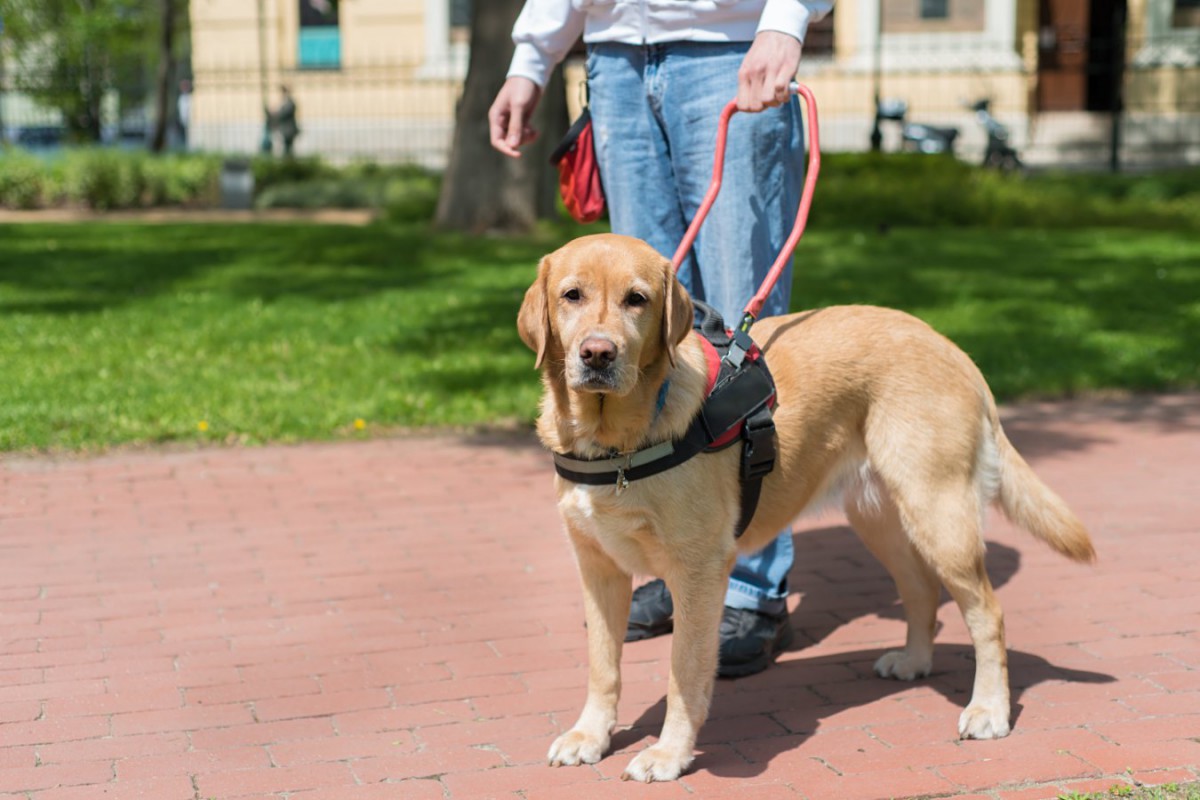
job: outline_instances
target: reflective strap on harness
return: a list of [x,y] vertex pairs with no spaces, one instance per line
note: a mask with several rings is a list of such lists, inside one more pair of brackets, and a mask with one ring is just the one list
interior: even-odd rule
[[566,468],[570,472],[582,474],[601,474],[608,475],[619,469],[627,473],[632,470],[668,457],[674,454],[676,448],[674,441],[666,441],[652,447],[630,453],[624,453],[594,460],[576,458],[556,452],[552,454],[556,465]]

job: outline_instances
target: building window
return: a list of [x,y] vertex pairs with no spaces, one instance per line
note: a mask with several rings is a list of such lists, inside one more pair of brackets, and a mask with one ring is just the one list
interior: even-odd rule
[[338,0],[299,0],[299,13],[298,66],[303,69],[338,69],[341,64],[341,54]]
[[1172,27],[1179,28],[1200,27],[1200,0],[1174,0],[1174,6],[1172,18]]
[[931,19],[943,20],[949,18],[949,0],[920,0],[920,18],[923,20],[933,20]]
[[1196,0],[1147,0],[1145,7],[1145,33],[1140,46],[1133,54],[1131,62],[1134,67],[1194,67],[1200,64],[1200,3]]
[[465,46],[470,41],[470,31],[472,12],[472,0],[449,0],[449,31],[450,41],[456,44],[461,43]]
[[982,32],[986,24],[984,0],[881,0],[882,12],[882,28],[885,33],[968,32]]
[[452,28],[457,27],[469,28],[471,21],[471,8],[472,4],[471,0],[449,0],[450,14],[450,25]]

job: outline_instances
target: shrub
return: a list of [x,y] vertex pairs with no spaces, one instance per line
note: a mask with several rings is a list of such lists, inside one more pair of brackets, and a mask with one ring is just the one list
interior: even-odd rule
[[18,209],[31,209],[39,207],[43,201],[46,182],[46,167],[35,157],[18,149],[0,151],[0,206]]
[[140,205],[144,187],[144,176],[143,163],[146,156],[140,153],[123,152],[106,149],[82,149],[68,151],[63,160],[65,199],[70,203],[81,204],[96,210],[109,210],[135,207]]
[[[812,212],[812,225],[830,228],[904,226],[936,228],[962,226],[1059,228],[1110,226],[1159,229],[1200,226],[1200,168],[1148,175],[1058,174],[1004,175],[946,157],[914,154],[835,154],[826,154]],[[0,205],[21,209],[76,203],[100,210],[171,205],[217,205],[222,156],[194,153],[155,156],[144,152],[94,148],[67,151],[60,157],[46,160],[13,148],[0,152]],[[338,167],[316,158],[281,159],[261,156],[251,160],[259,208],[373,208],[395,222],[430,221],[436,208],[441,177],[420,167],[357,162]]]
[[812,210],[813,224],[827,227],[898,226],[939,227],[964,226],[1062,228],[1114,225],[1143,228],[1169,228],[1200,224],[1200,169],[1152,175],[1110,175],[1049,173],[1025,175],[1005,175],[942,156],[867,153],[825,155]]
[[148,206],[215,205],[218,199],[221,161],[218,157],[198,154],[171,155],[148,158],[143,165],[145,188],[144,204]]
[[384,210],[388,219],[395,222],[431,221],[436,210],[441,182],[438,177],[429,172],[413,168],[405,174],[394,179],[388,183],[383,201]]
[[319,179],[336,177],[338,170],[326,164],[318,157],[280,158],[264,155],[259,155],[252,160],[251,167],[254,175],[256,190],[261,191],[279,184],[291,184]]
[[50,159],[39,158],[17,149],[6,150],[0,160],[0,205],[16,208],[39,208],[63,204],[80,205],[99,210],[175,205],[216,204],[220,162],[218,157],[197,154],[156,156],[144,152],[89,148],[68,150],[59,157]]
[[388,167],[372,164],[353,164],[339,172],[327,167],[323,169],[324,177],[259,186],[255,205],[259,208],[360,208],[381,209],[391,221],[421,221],[431,219],[436,205],[440,181],[436,174],[414,167]]
[[331,179],[316,179],[271,185],[258,192],[255,202],[257,208],[378,208],[382,190],[382,182],[376,180]]

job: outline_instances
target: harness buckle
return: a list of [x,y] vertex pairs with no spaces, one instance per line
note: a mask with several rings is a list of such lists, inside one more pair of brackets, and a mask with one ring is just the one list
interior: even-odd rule
[[741,461],[741,477],[743,481],[752,480],[760,480],[772,471],[775,465],[777,453],[775,437],[775,429],[771,409],[766,404],[745,419],[743,431],[744,442]]
[[739,328],[733,332],[731,343],[723,360],[735,370],[739,369],[755,343],[746,330]]

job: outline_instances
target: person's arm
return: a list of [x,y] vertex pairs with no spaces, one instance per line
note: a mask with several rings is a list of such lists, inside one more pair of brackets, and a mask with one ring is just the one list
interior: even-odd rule
[[833,1],[767,0],[760,19],[755,39],[739,70],[738,107],[740,111],[756,112],[766,108],[780,105],[788,100],[788,86],[794,79],[799,65],[803,42],[810,22],[818,20],[832,9]]
[[488,113],[489,137],[493,147],[508,156],[520,157],[519,147],[536,139],[538,132],[529,123],[554,68],[564,57],[582,33],[586,14],[573,7],[571,0],[528,0],[514,25],[513,40],[516,46],[506,82],[502,87]]

